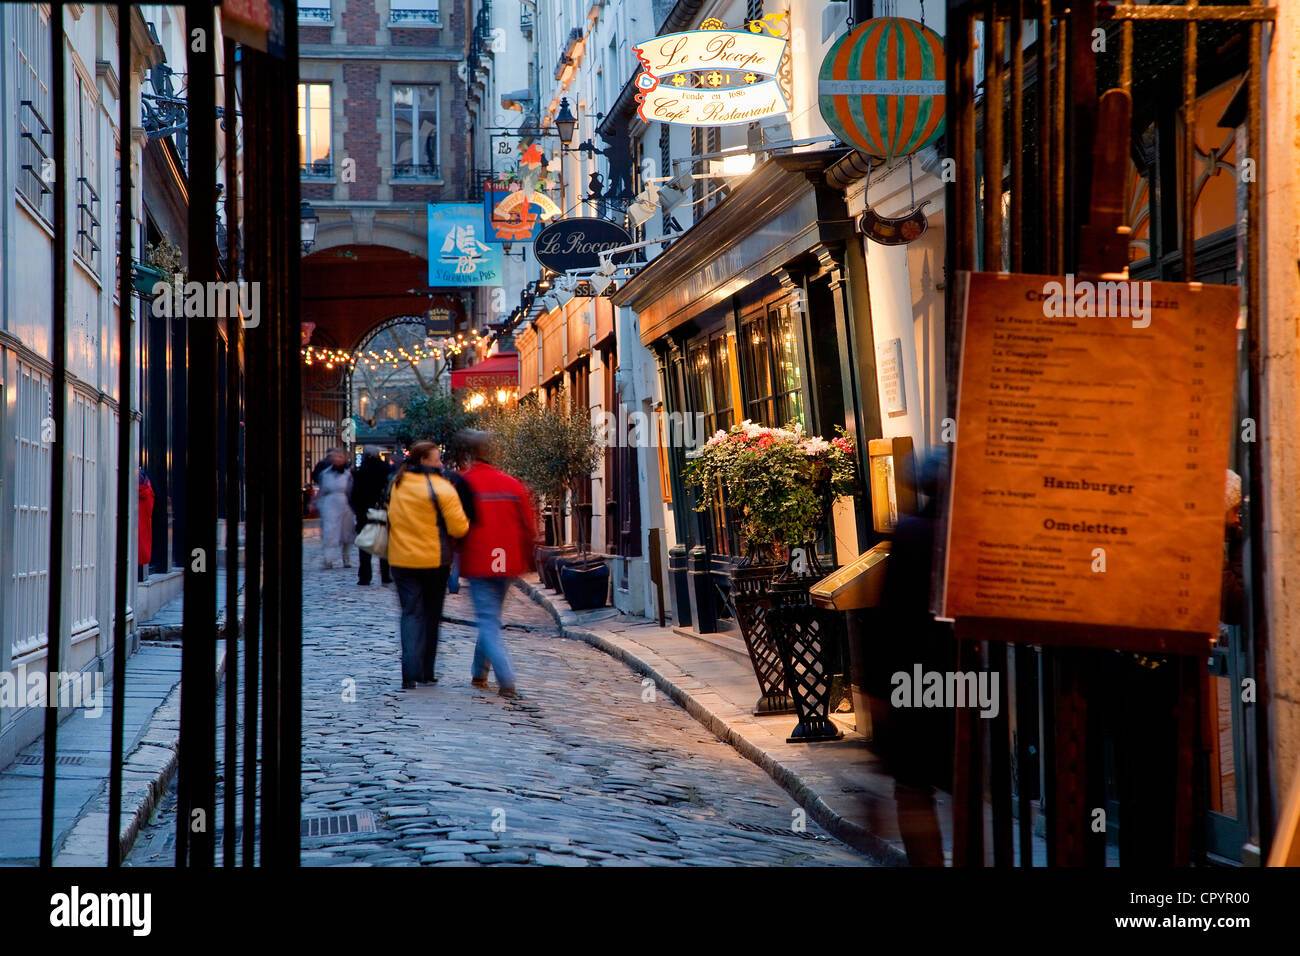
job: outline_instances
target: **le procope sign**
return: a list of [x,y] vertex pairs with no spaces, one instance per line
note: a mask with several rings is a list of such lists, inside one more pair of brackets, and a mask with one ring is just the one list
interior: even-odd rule
[[[633,243],[632,237],[624,228],[607,220],[595,218],[571,218],[549,224],[538,233],[534,243],[534,254],[538,261],[549,270],[560,273],[583,269],[595,269],[601,266],[600,253]],[[614,254],[611,258],[616,265],[631,261],[631,251]]]

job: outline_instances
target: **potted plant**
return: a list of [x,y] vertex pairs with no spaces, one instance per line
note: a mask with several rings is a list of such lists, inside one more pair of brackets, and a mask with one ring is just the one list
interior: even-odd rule
[[[578,482],[591,475],[600,461],[600,447],[594,428],[585,410],[572,408],[563,395],[551,407],[528,403],[502,415],[498,426],[503,438],[503,458],[508,469],[532,488],[551,525],[551,541],[564,541],[563,524],[564,505],[571,495],[576,495]],[[539,572],[547,585],[562,592],[575,610],[604,606],[608,595],[609,568],[603,559],[589,559],[587,531],[580,522],[576,526],[577,548],[557,546],[539,548]],[[575,561],[571,555],[581,552]]]
[[856,485],[854,443],[842,432],[831,440],[805,434],[797,422],[784,429],[764,427],[747,420],[711,437],[702,448],[690,455],[684,474],[685,482],[699,492],[695,510],[706,511],[719,487],[738,514],[746,556],[733,572],[730,600],[762,692],[754,713],[767,714],[791,712],[793,708],[787,688],[785,655],[768,625],[767,612],[774,606],[807,604],[807,590],[823,572],[817,563],[815,543],[832,499],[851,493]]
[[133,276],[133,286],[135,291],[146,298],[151,298],[158,282],[173,283],[178,274],[184,279],[186,271],[182,266],[182,252],[165,234],[158,243],[146,243],[143,261],[134,265]]

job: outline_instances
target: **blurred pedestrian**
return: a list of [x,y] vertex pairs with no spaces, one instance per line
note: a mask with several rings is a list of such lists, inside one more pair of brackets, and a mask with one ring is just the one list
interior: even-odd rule
[[[350,503],[356,518],[355,531],[358,535],[369,521],[367,511],[381,507],[393,470],[382,458],[372,452],[365,454],[356,471]],[[358,548],[358,585],[371,585],[373,574],[371,553]],[[386,584],[392,581],[388,559],[382,557],[379,562],[381,582]]]
[[[451,462],[443,459],[441,473],[455,488],[461,501],[462,506],[471,525],[475,523],[476,517],[473,492],[459,471]],[[460,587],[460,552],[458,548],[454,554],[450,568],[447,588],[448,593],[455,594],[459,593]]]
[[144,468],[140,467],[138,473],[138,563],[141,581],[147,575],[152,556],[152,532],[155,495],[149,476]]
[[405,690],[421,683],[437,683],[435,668],[439,628],[454,540],[465,536],[470,526],[455,488],[440,473],[440,451],[434,442],[420,441],[411,446],[406,459],[395,474],[390,491],[388,509],[389,533],[388,557],[401,608],[402,686]]
[[478,636],[472,664],[471,682],[475,687],[486,688],[489,668],[496,672],[500,695],[507,698],[517,698],[516,675],[501,634],[501,616],[505,597],[513,580],[531,567],[536,521],[528,491],[520,481],[495,467],[494,436],[489,432],[470,430],[460,436],[470,464],[462,476],[474,494],[477,519],[461,548],[461,573],[468,579],[478,630]]
[[340,559],[344,567],[351,567],[350,552],[355,533],[355,519],[349,501],[353,485],[353,476],[348,464],[347,453],[337,448],[329,452],[329,466],[322,470],[317,480],[319,489],[317,508],[321,517],[322,553],[322,568],[333,568],[335,562]]

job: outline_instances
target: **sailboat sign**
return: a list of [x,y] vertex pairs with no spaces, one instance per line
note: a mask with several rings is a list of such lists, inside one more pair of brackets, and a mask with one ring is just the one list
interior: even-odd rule
[[500,246],[483,241],[483,215],[481,205],[472,203],[431,203],[427,205],[429,286],[477,286],[500,285],[502,281],[503,260]]

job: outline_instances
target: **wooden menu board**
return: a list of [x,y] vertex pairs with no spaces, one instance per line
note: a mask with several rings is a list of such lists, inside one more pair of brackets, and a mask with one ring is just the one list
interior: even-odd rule
[[[1225,476],[1229,449],[1239,290],[1235,287],[1152,282],[1088,283],[1067,277],[962,272],[954,289],[964,313],[957,425],[941,601],[943,618],[998,619],[1009,626],[1003,639],[1196,652],[1205,649],[1205,636],[1217,632],[1223,555]],[[1023,621],[1056,622],[1059,626],[1017,628]]]

